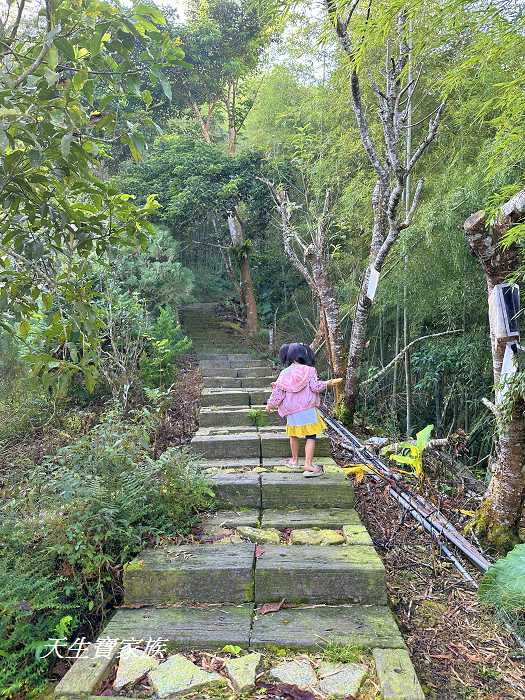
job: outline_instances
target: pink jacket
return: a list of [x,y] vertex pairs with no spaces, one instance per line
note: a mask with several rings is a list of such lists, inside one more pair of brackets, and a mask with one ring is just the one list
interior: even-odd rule
[[320,392],[326,389],[328,382],[319,380],[315,368],[297,363],[294,363],[287,368],[282,370],[276,382],[272,383],[272,392],[266,404],[271,408],[277,408],[279,415],[284,417],[300,411],[320,405]]

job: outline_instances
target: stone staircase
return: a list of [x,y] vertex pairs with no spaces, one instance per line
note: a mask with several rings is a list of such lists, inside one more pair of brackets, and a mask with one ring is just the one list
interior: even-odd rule
[[[217,509],[200,523],[200,544],[166,545],[144,551],[127,567],[124,575],[125,607],[116,612],[98,640],[164,639],[172,650],[222,649],[226,645],[236,645],[245,650],[285,649],[318,652],[325,644],[334,643],[367,650],[374,658],[376,679],[382,700],[420,700],[424,698],[402,637],[387,604],[384,567],[353,505],[353,488],[330,457],[330,443],[325,437],[318,441],[317,461],[325,464],[325,476],[309,480],[283,464],[288,456],[288,441],[274,414],[266,425],[261,412],[276,371],[268,362],[237,352],[233,353],[200,353],[203,384],[200,428],[192,441],[193,449],[203,457],[203,465],[215,489]],[[118,648],[101,660],[92,650],[79,659],[57,687],[56,697],[97,696],[96,691],[115,665]],[[209,310],[200,308],[184,318],[194,334]],[[264,615],[263,604],[283,602],[287,605]],[[214,347],[227,343],[218,336]]]

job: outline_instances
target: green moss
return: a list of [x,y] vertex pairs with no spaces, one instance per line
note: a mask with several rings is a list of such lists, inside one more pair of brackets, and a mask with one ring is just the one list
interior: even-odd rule
[[124,572],[128,573],[130,572],[142,570],[144,569],[144,561],[140,559],[135,559],[130,562],[126,563],[123,568]]
[[507,525],[501,523],[490,498],[486,498],[474,516],[465,528],[466,532],[471,532],[473,531],[482,536],[494,547],[499,551],[507,551],[518,542],[518,533]]
[[428,627],[435,627],[440,621],[447,610],[447,605],[441,602],[433,600],[424,600],[418,605],[416,620],[419,626],[427,628]]
[[329,640],[322,650],[322,656],[324,660],[334,663],[352,663],[360,661],[366,653],[362,647],[355,645],[347,645]]

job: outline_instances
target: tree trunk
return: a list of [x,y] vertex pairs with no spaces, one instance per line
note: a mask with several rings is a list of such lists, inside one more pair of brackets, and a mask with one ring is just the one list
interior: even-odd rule
[[247,327],[248,333],[253,336],[257,331],[257,307],[252,278],[249,263],[248,254],[243,250],[243,246],[245,239],[242,224],[235,211],[228,213],[228,222],[232,244],[235,247],[240,251],[240,258],[239,262],[240,266],[241,290],[241,301],[245,304]]
[[[512,541],[524,521],[523,508],[525,493],[525,479],[523,471],[525,455],[525,421],[524,417],[525,403],[521,397],[513,403],[510,417],[499,416],[495,455],[489,462],[491,478],[478,519],[480,528],[487,533],[488,540],[502,547]],[[483,210],[474,214],[464,222],[464,230],[471,253],[477,258],[485,272],[488,295],[492,292],[494,286],[507,280],[519,267],[521,260],[520,248],[515,244],[504,248],[500,245],[502,236],[513,224],[525,220],[525,190],[523,190],[501,207],[501,213],[495,225],[488,226]],[[499,342],[493,325],[494,321],[489,315],[494,382],[496,389],[500,381],[506,342]],[[495,405],[496,418],[499,410]]]
[[340,326],[340,317],[339,306],[335,296],[335,292],[328,275],[327,266],[327,262],[320,257],[316,255],[312,263],[312,276],[315,284],[315,288],[320,304],[320,315],[324,320],[325,338],[327,355],[332,372],[337,377],[342,377],[344,369],[342,359],[343,347],[343,339]]
[[[351,332],[344,397],[346,412],[346,419],[351,422],[354,417],[359,395],[360,375],[362,361],[367,339],[367,331],[368,321],[373,302],[368,296],[368,285],[372,267],[377,263],[378,254],[386,237],[387,227],[387,185],[379,178],[376,183],[372,197],[372,204],[374,215],[374,220],[369,257],[369,264],[364,277],[357,303]],[[377,272],[381,272],[382,262],[378,266]]]

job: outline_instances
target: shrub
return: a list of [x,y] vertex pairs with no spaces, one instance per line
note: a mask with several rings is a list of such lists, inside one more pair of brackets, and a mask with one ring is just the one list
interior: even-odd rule
[[175,312],[170,307],[162,307],[157,318],[149,332],[150,338],[146,351],[141,362],[141,373],[144,386],[153,387],[168,388],[175,380],[178,372],[177,359],[191,348],[191,340],[185,336],[178,322]]
[[495,606],[497,611],[513,615],[521,615],[525,623],[525,544],[516,545],[513,550],[490,566],[480,583],[479,596],[481,600]]
[[164,536],[188,533],[200,510],[211,506],[211,491],[190,454],[184,450],[170,449],[154,460],[149,440],[150,418],[141,413],[125,421],[117,412],[108,412],[97,426],[34,469],[28,482],[17,496],[2,506],[0,514],[0,656],[3,660],[0,672],[0,695],[7,696],[42,687],[52,658],[37,659],[35,655],[47,639],[74,633],[87,622],[96,623],[119,594],[121,567],[141,550],[143,546]]

